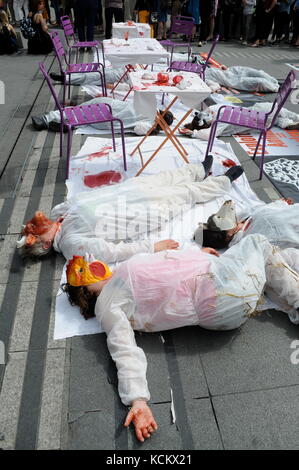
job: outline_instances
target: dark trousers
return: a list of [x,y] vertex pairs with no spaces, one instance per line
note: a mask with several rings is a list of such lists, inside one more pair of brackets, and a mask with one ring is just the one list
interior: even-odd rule
[[123,9],[108,7],[110,8],[105,8],[105,18],[106,26],[105,37],[106,39],[110,39],[112,34],[112,25],[113,17],[114,15],[115,21],[116,22],[123,22],[124,20],[124,13]]
[[261,40],[267,40],[269,35],[270,34],[273,22],[274,14],[274,9],[273,9],[268,13],[266,13],[263,7],[258,8],[257,6],[256,15],[256,39]]
[[286,38],[287,37],[289,36],[289,29],[290,17],[288,13],[287,12],[283,12],[275,11],[274,20],[274,36],[276,36],[276,39],[280,39],[284,34]]
[[222,17],[224,33],[223,36],[225,39],[236,38],[240,38],[242,19],[242,8],[238,7],[234,8],[226,6],[222,10]]
[[78,32],[79,42],[89,41],[94,41],[94,26],[97,13],[97,8],[89,7],[85,7],[80,5],[76,8],[75,12],[76,20],[76,24]]

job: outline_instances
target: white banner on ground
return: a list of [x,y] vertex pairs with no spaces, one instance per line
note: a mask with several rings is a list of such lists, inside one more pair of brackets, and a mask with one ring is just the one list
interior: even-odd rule
[[[284,155],[293,156],[299,156],[299,130],[288,130],[282,129],[274,128],[267,133],[265,156],[286,156]],[[248,133],[244,134],[238,134],[233,136],[240,145],[248,154],[248,155],[253,156],[257,143],[259,135],[258,133]],[[262,147],[260,144],[257,155],[261,155]]]

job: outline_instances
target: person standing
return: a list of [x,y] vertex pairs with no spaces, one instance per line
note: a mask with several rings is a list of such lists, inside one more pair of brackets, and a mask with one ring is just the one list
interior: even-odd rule
[[242,45],[247,45],[249,39],[249,35],[250,27],[252,23],[253,14],[255,9],[256,4],[256,0],[242,0],[243,6],[243,40]]
[[94,27],[98,9],[98,0],[76,0],[75,5],[75,9],[76,24],[78,32],[79,42],[91,41],[95,40],[94,39]]
[[112,29],[113,15],[114,17],[115,22],[123,22],[124,20],[124,13],[123,0],[105,0],[105,20],[106,24],[105,37],[106,39],[110,39],[112,35]]
[[256,40],[252,47],[265,46],[272,27],[274,15],[274,9],[277,3],[277,0],[260,0],[257,2],[256,13]]

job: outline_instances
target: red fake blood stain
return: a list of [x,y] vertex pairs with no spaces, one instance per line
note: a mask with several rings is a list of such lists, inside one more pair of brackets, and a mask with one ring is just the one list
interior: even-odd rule
[[113,147],[104,146],[100,151],[90,154],[87,158],[87,160],[91,161],[92,160],[95,158],[99,158],[101,157],[108,156],[109,152],[112,148]]
[[227,160],[222,161],[222,165],[229,168],[230,167],[236,166],[236,164],[233,160],[229,159],[225,159]]
[[122,177],[120,173],[111,170],[109,171],[105,171],[97,174],[85,176],[84,178],[84,182],[85,186],[87,186],[91,188],[99,187],[100,186],[107,185],[120,182],[120,181]]
[[90,264],[89,265],[90,272],[95,276],[98,277],[104,277],[105,273],[106,275],[106,270],[102,263],[98,262],[94,262]]

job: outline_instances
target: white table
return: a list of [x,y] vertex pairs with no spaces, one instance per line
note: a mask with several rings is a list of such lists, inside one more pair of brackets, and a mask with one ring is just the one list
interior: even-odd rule
[[169,58],[170,55],[156,39],[152,38],[146,38],[142,39],[138,38],[129,38],[127,42],[123,39],[112,38],[108,40],[103,40],[105,59],[109,60],[113,66],[122,66],[130,64],[132,65],[141,64],[152,64],[158,61],[162,58]]
[[[141,112],[151,120],[155,119],[153,126],[141,140],[130,155],[132,155],[138,150],[141,160],[142,166],[136,176],[140,174],[165,144],[169,140],[170,140],[185,162],[189,163],[187,157],[188,153],[180,141],[175,134],[176,131],[194,109],[200,109],[202,101],[211,94],[211,90],[201,78],[196,74],[189,72],[168,72],[169,79],[168,84],[160,85],[157,81],[157,73],[144,71],[129,72],[129,76],[134,94],[134,105],[137,113]],[[164,140],[145,163],[143,160],[141,149],[143,143],[156,127],[158,123],[166,136]],[[178,122],[172,130],[164,118],[165,113],[170,110],[178,98],[186,106],[190,108]],[[166,109],[161,113],[157,112],[156,93],[166,93],[174,95],[174,98]],[[178,75],[182,76],[187,86],[185,89],[180,89],[178,86],[174,85],[173,78]],[[151,74],[152,78],[141,78],[145,75]]]
[[134,23],[131,25],[126,22],[127,23],[118,22],[120,23],[113,23],[112,28],[112,37],[115,38],[124,39],[124,36],[127,31],[129,35],[129,39],[134,38],[150,38],[151,33],[151,29],[149,24],[145,23]]

